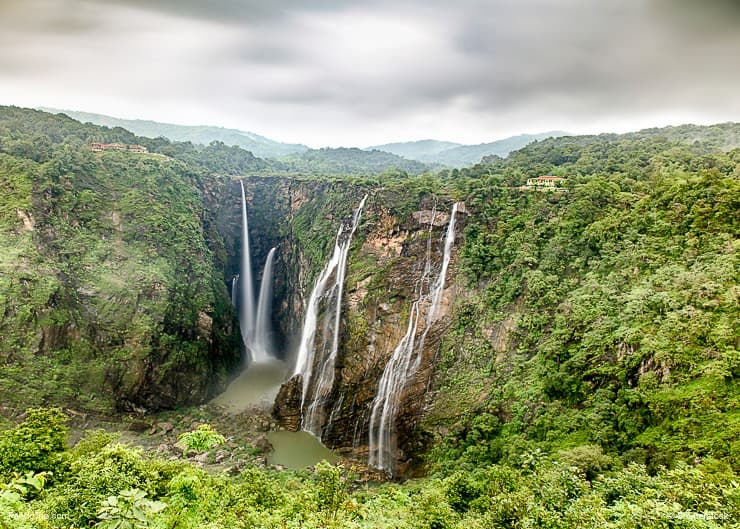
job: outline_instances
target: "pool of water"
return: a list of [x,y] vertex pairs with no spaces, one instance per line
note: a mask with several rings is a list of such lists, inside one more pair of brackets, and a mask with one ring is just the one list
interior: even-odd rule
[[289,469],[300,469],[315,465],[323,460],[333,463],[338,461],[339,457],[321,443],[317,437],[305,431],[296,432],[282,431],[268,432],[267,437],[274,449],[268,456],[267,463],[275,465],[281,465]]
[[[288,373],[288,366],[283,362],[276,359],[265,362],[252,364],[230,383],[224,392],[213,399],[212,403],[226,407],[231,413],[240,413],[250,409],[259,408],[266,411],[270,410],[281,385],[285,380]],[[274,449],[268,456],[268,464],[281,465],[289,469],[300,469],[312,466],[323,460],[335,463],[339,458],[333,452],[322,444],[319,439],[307,432],[272,431],[267,433],[267,437]]]
[[287,375],[287,365],[279,360],[270,360],[266,362],[252,364],[230,383],[224,392],[213,399],[213,403],[223,406],[236,413],[252,408],[257,407],[267,410],[271,408],[280,387]]

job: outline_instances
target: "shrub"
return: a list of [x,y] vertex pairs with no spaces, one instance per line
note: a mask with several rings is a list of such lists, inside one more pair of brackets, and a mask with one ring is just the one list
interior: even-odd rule
[[67,417],[57,408],[45,409],[33,408],[28,410],[25,421],[12,429],[0,432],[0,475],[9,475],[15,473],[53,471],[60,461],[60,454],[65,450],[68,430],[66,425]]
[[137,489],[130,489],[121,492],[118,496],[112,496],[102,502],[98,515],[99,521],[95,526],[104,529],[147,529],[152,516],[166,508],[166,504],[148,499],[145,492]]
[[199,425],[197,430],[181,434],[178,438],[178,445],[185,450],[192,450],[199,453],[209,450],[224,443],[226,439],[221,435],[208,424]]
[[54,494],[48,495],[47,502],[49,511],[59,516],[64,516],[79,527],[86,526],[97,517],[97,508],[103,500],[112,495],[118,495],[121,491],[131,489],[140,489],[150,494],[154,493],[160,476],[151,463],[143,458],[140,450],[116,444],[104,448],[94,456],[73,461],[70,467],[70,477],[63,483],[54,488]]

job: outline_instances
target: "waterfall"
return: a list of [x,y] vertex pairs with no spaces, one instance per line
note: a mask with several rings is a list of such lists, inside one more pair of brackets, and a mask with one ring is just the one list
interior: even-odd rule
[[272,248],[268,254],[263,271],[259,294],[252,347],[253,360],[257,362],[265,361],[274,355],[271,340],[271,315],[273,265],[276,248]]
[[[320,438],[321,432],[321,413],[326,399],[332,388],[334,381],[334,366],[338,350],[342,300],[348,255],[352,238],[358,225],[367,196],[366,194],[354,212],[350,232],[344,237],[344,223],[339,227],[332,255],[317,279],[307,304],[294,374],[301,374],[303,386],[301,406],[302,414],[302,428]],[[320,351],[316,351],[316,335],[319,312],[322,301],[329,307],[334,308],[326,316],[323,327],[323,338]],[[314,382],[313,370],[314,364],[319,366]],[[331,288],[327,289],[332,278]]]
[[[392,473],[395,459],[395,423],[400,405],[402,393],[407,383],[414,375],[420,364],[426,337],[433,323],[437,320],[439,307],[445,283],[455,237],[455,227],[458,204],[454,203],[445,238],[443,258],[439,273],[434,283],[424,293],[424,283],[428,281],[431,272],[430,255],[431,230],[434,219],[434,212],[430,224],[430,230],[427,249],[427,257],[424,270],[416,285],[417,298],[412,304],[409,314],[409,319],[405,335],[401,338],[384,370],[379,383],[377,393],[372,405],[372,411],[369,426],[369,465]],[[424,326],[417,346],[416,342],[417,331],[422,313],[421,306],[428,303],[428,307],[424,321]]]
[[232,277],[231,290],[231,301],[232,305],[236,306],[237,305],[238,279],[239,278],[238,274]]
[[254,336],[255,313],[251,264],[247,214],[245,193],[242,180],[240,181],[241,195],[242,239],[242,247],[240,269],[240,297],[239,318],[240,326],[243,342],[249,353],[251,354],[252,343]]

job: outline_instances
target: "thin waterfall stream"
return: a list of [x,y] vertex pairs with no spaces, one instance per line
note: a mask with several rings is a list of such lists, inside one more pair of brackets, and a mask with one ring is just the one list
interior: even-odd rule
[[[401,401],[401,397],[408,381],[412,379],[420,364],[425,340],[432,325],[437,319],[440,304],[455,238],[455,229],[458,203],[454,203],[452,209],[445,239],[443,258],[437,278],[425,293],[424,284],[429,283],[431,271],[431,230],[434,219],[434,212],[430,224],[427,257],[423,272],[416,284],[417,297],[410,308],[408,325],[405,333],[394,350],[380,379],[376,396],[373,402],[369,428],[369,465],[388,472],[393,473],[395,446],[395,423]],[[423,329],[417,344],[416,336],[422,314],[422,307],[428,303]]]
[[[344,284],[348,256],[353,236],[358,226],[367,196],[365,195],[354,212],[349,233],[345,235],[344,223],[339,227],[332,255],[317,279],[307,305],[294,374],[300,374],[302,378],[302,399],[301,403],[302,417],[302,429],[311,433],[320,438],[322,426],[322,416],[325,403],[334,383],[334,367],[339,345],[339,332]],[[333,310],[326,309],[327,315],[323,325],[323,338],[320,351],[316,346],[316,335],[320,309],[322,302]],[[319,367],[315,377],[313,372],[314,364]]]
[[256,362],[263,362],[274,356],[271,335],[272,282],[273,280],[273,265],[276,248],[272,248],[269,252],[263,270],[258,301],[252,346],[253,360]]
[[242,246],[240,268],[239,290],[240,294],[239,316],[240,328],[243,342],[249,354],[252,355],[252,342],[254,333],[255,315],[253,287],[251,263],[248,222],[245,193],[243,182],[240,179],[241,201],[242,237]]
[[238,283],[238,275],[234,275],[232,278],[231,287],[231,301],[232,305],[236,306],[237,305]]

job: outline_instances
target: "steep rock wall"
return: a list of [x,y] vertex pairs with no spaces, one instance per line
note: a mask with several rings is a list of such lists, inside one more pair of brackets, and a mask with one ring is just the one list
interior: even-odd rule
[[59,149],[48,162],[40,163],[2,155],[0,171],[6,176],[10,190],[0,201],[4,212],[10,204],[17,214],[0,222],[0,335],[1,351],[0,400],[9,405],[52,403],[100,411],[155,409],[200,402],[214,392],[238,359],[238,338],[227,292],[216,278],[221,275],[217,241],[210,236],[207,218],[198,189],[199,177],[183,164],[154,156],[116,153],[93,155],[84,146],[71,144]]
[[[383,370],[407,328],[409,309],[416,297],[415,286],[423,271],[428,250],[433,271],[441,266],[446,225],[449,220],[450,200],[439,200],[428,194],[400,199],[382,188],[371,189],[361,224],[356,233],[349,259],[340,332],[340,349],[335,368],[335,384],[323,414],[322,440],[330,446],[360,459],[367,458],[368,427],[372,405]],[[454,285],[456,254],[455,249],[440,309],[440,318],[431,328],[422,351],[420,368],[407,386],[401,398],[401,407],[396,423],[399,472],[408,475],[418,461],[414,457],[421,449],[423,440],[418,439],[417,425],[424,411],[425,394],[434,368],[434,360],[439,348],[441,335],[448,321],[456,289]],[[277,399],[274,414],[287,428],[296,429],[300,427],[300,384],[294,379],[284,385]],[[458,241],[462,242],[464,222],[458,225]],[[324,315],[319,315],[319,328]]]

